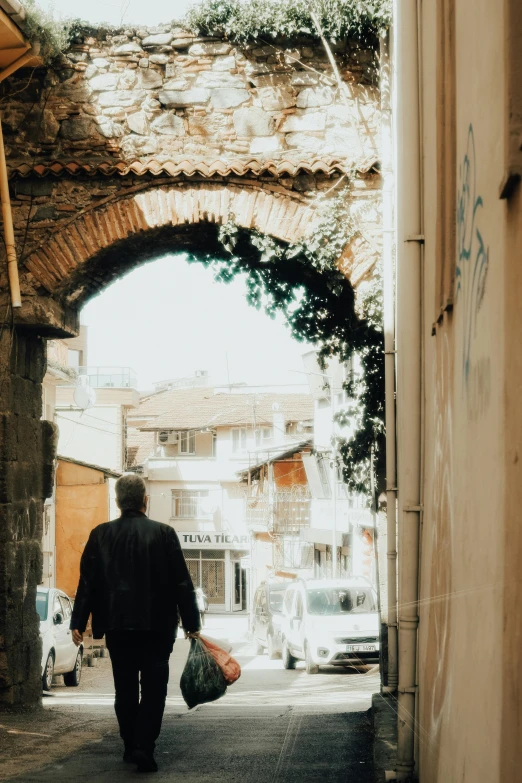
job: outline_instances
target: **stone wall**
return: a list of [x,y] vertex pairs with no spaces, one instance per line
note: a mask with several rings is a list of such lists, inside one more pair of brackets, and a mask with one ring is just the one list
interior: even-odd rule
[[40,337],[1,329],[0,334],[0,705],[29,705],[38,702],[41,691],[41,652],[38,617],[36,611],[36,588],[41,576],[41,542],[44,499],[52,494],[55,450],[55,426],[41,419],[42,399],[41,383],[45,372],[45,341]]
[[73,46],[59,68],[36,74],[28,81],[25,73],[7,81],[3,88],[3,117],[9,161],[53,160],[110,158],[131,161],[152,156],[160,161],[173,160],[180,156],[233,159],[244,155],[300,158],[311,156],[346,158],[353,162],[378,158],[379,102],[375,51],[351,40],[335,46],[339,71],[347,89],[345,97],[340,94],[323,46],[312,40],[299,41],[289,48],[288,44],[254,44],[239,48],[222,39],[197,38],[182,28],[165,26],[151,30],[132,30],[104,38],[87,37]]

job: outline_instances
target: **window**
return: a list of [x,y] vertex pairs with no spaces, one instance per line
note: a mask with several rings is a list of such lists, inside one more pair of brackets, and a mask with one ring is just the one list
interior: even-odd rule
[[63,609],[64,622],[70,618],[72,613],[70,600],[64,596],[59,595],[59,599]]
[[287,614],[290,615],[292,607],[294,594],[295,594],[295,590],[291,589],[286,592],[284,600],[284,607]]
[[184,454],[186,455],[191,454],[195,454],[195,431],[184,431],[179,433],[179,454]]
[[47,621],[48,603],[48,598],[49,594],[37,591],[36,606],[37,612],[41,621]]
[[206,519],[211,518],[212,514],[208,509],[208,503],[206,502],[210,493],[206,490],[186,490],[176,489],[172,491],[172,517],[176,518],[195,519]]
[[295,617],[298,619],[302,619],[303,615],[303,602],[301,594],[302,593],[298,593],[296,603],[295,613]]
[[234,454],[241,453],[246,451],[247,439],[247,431],[246,427],[236,428],[232,428],[232,451]]
[[255,439],[256,437],[256,447],[261,447],[265,444],[272,439],[272,427],[261,427],[256,430]]

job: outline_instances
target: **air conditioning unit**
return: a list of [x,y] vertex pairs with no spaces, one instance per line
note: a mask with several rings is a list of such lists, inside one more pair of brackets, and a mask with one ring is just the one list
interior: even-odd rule
[[158,443],[165,445],[173,445],[178,443],[178,434],[174,431],[165,430],[159,432],[158,439]]

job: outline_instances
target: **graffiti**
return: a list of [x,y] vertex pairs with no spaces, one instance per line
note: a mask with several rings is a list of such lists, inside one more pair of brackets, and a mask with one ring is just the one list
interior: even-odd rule
[[476,194],[476,156],[473,126],[469,125],[466,153],[459,169],[459,191],[457,195],[457,249],[458,253],[456,275],[456,300],[462,302],[464,331],[462,358],[462,372],[466,387],[468,386],[472,343],[475,336],[476,320],[484,298],[489,261],[489,250],[486,246],[481,232],[478,226],[479,210],[484,206],[482,197]]

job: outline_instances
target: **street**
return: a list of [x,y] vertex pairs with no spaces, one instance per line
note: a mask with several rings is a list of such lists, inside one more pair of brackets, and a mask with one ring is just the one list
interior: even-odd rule
[[[179,680],[188,651],[188,641],[178,639],[171,660],[171,674],[163,728],[156,751],[159,768],[156,780],[202,783],[208,781],[255,783],[310,783],[317,781],[363,783],[373,783],[372,740],[369,711],[371,694],[379,689],[378,673],[328,668],[313,676],[307,675],[301,663],[295,671],[285,671],[280,660],[270,661],[266,655],[256,656],[246,636],[246,617],[209,616],[204,629],[212,638],[227,638],[233,645],[233,653],[242,665],[242,676],[220,701],[188,711],[179,691]],[[110,659],[98,658],[92,668],[84,667],[80,688],[66,688],[57,677],[52,696],[44,698],[43,710],[37,714],[3,716],[0,725],[0,779],[25,782],[95,780],[99,783],[133,779],[136,767],[122,763],[122,744],[119,738],[113,710],[113,691]]]

